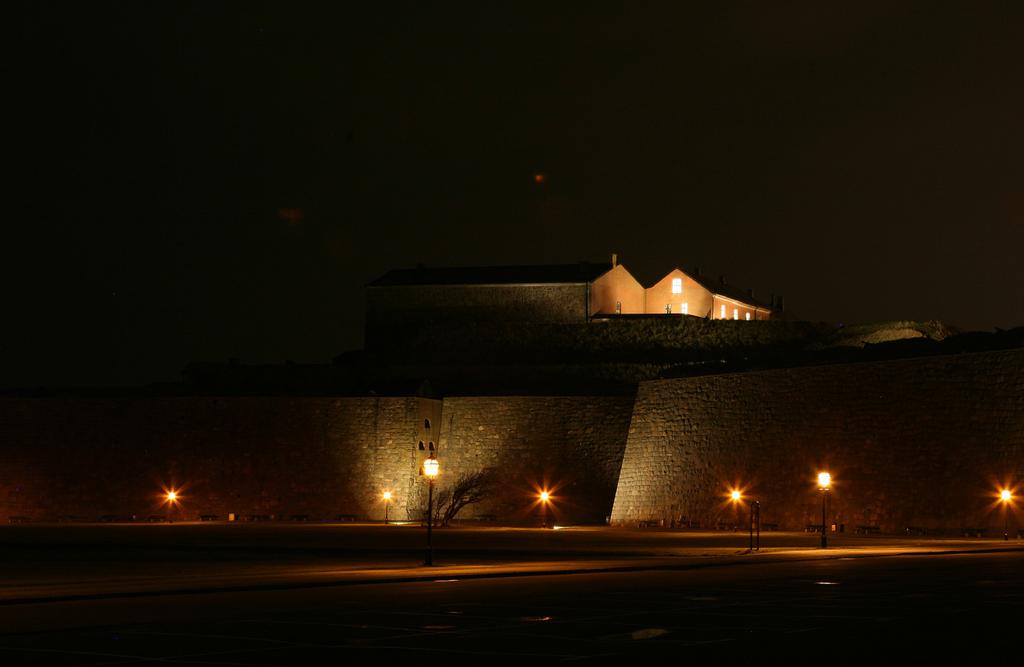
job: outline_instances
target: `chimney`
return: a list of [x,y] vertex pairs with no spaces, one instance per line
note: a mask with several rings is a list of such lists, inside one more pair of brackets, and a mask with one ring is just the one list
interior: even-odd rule
[[613,269],[617,266],[617,254],[612,252],[611,257],[611,263]]
[[781,312],[785,310],[784,301],[783,295],[779,295],[777,299],[777,309]]
[[724,275],[720,275],[719,278],[721,284],[726,284],[726,279]]
[[753,299],[754,297],[754,292],[753,288],[748,288],[747,291],[749,298]]
[[774,308],[775,304],[775,300],[776,298],[773,292],[770,296],[768,304],[769,304],[769,307]]
[[701,277],[702,275],[702,268],[699,266],[697,266],[696,269],[696,275],[697,277]]

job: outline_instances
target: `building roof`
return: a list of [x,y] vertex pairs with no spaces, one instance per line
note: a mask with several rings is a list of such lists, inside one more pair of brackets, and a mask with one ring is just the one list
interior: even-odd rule
[[578,284],[591,282],[612,268],[611,263],[596,263],[583,262],[574,264],[552,265],[472,267],[422,267],[411,269],[397,269],[389,271],[367,285],[370,287],[429,285],[540,284]]
[[713,294],[736,300],[745,304],[767,309],[772,310],[772,306],[758,299],[754,298],[748,290],[734,286],[722,281],[722,279],[712,279],[708,276],[702,275],[695,272],[686,272],[692,279],[700,284],[707,289]]

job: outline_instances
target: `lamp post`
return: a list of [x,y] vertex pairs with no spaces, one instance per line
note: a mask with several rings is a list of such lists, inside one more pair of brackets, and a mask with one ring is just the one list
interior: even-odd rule
[[541,511],[542,525],[543,529],[547,527],[546,515],[547,513],[547,507],[550,502],[551,496],[549,492],[543,489],[538,495]]
[[[756,500],[750,500],[748,529],[749,537],[749,551],[759,550],[760,524],[760,503]],[[730,500],[735,504],[740,503],[743,498],[742,491],[735,489],[730,492]],[[755,545],[755,522],[756,524],[756,548]]]
[[390,502],[392,498],[392,493],[389,491],[384,491],[382,495],[383,500],[385,505],[385,514],[384,523],[386,526],[389,522],[389,508]]
[[1004,521],[1004,541],[1008,541],[1008,521],[1010,504],[1012,500],[1013,496],[1012,492],[1008,489],[1002,489],[999,498],[1003,505]]
[[820,472],[818,475],[818,484],[819,488],[822,492],[822,500],[821,549],[827,548],[826,504],[831,482],[831,475],[827,472]]
[[[759,551],[760,527],[760,503],[756,500],[752,500],[750,504],[750,551],[756,550]],[[756,521],[756,547],[754,537],[755,523]]]
[[432,539],[433,507],[433,495],[434,481],[439,473],[439,463],[432,455],[423,461],[422,473],[428,478],[428,499],[427,522],[427,548],[425,560],[425,566],[433,566]]
[[168,523],[173,523],[173,514],[175,507],[179,502],[179,495],[177,491],[170,489],[165,492],[165,501],[168,506]]

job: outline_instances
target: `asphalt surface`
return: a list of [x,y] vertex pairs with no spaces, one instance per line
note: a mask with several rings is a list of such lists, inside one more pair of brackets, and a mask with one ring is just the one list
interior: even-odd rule
[[679,660],[693,664],[887,664],[1004,662],[1016,654],[1024,580],[1021,554],[1003,553],[788,562],[701,570],[543,576],[508,579],[445,580],[332,588],[186,596],[153,600],[139,598],[7,607],[0,610],[5,627],[12,614],[49,629],[0,634],[0,658],[7,664],[213,664],[236,665],[360,664],[415,660],[444,664],[585,662]]
[[[302,539],[290,528],[266,528],[251,534],[176,526],[162,532],[143,527],[135,533],[107,528],[66,532],[59,526],[0,532],[5,590],[22,587],[77,584],[94,593],[87,597],[12,598],[0,603],[0,661],[4,664],[208,664],[231,665],[370,664],[413,660],[446,664],[543,662],[680,661],[692,664],[972,664],[1016,661],[1024,578],[1024,551],[992,552],[1000,543],[865,539],[830,549],[826,559],[803,543],[814,537],[799,534],[771,536],[763,554],[744,554],[736,535],[682,535],[665,532],[582,531],[575,538],[536,531],[469,531],[441,536],[442,554],[474,562],[476,553],[489,553],[493,560],[425,569],[404,564],[404,553],[384,571],[411,574],[415,580],[344,578],[343,572],[361,574],[382,546],[399,547],[419,536],[412,530],[400,537],[357,527],[308,530]],[[217,588],[232,570],[256,562],[264,575],[301,571],[324,560],[343,563],[335,575],[310,587],[294,577],[275,587],[243,586],[228,591]],[[192,592],[137,589],[123,596],[124,574],[109,573],[134,560],[138,567],[129,580],[176,579],[180,572],[210,567],[209,584]],[[565,569],[589,562],[624,570],[566,574]],[[530,574],[529,568],[539,566],[550,574]]]

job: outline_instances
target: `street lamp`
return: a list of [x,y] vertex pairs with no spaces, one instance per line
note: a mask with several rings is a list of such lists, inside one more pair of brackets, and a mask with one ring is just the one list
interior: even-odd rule
[[390,502],[392,498],[392,493],[389,491],[384,491],[382,495],[383,500],[385,505],[385,515],[384,522],[386,526],[389,522],[389,508]]
[[1004,521],[1004,541],[1008,541],[1008,521],[1010,504],[1013,498],[1012,490],[1006,489],[1002,489],[1000,492],[999,498],[1003,505]]
[[[760,503],[756,500],[750,500],[748,532],[749,530],[749,551],[759,550],[760,524]],[[730,492],[730,500],[734,503],[742,502],[743,496],[741,490],[735,489]],[[755,524],[756,526],[756,547],[755,544]]]
[[831,475],[827,472],[820,472],[818,475],[818,486],[822,493],[822,500],[821,549],[827,548],[826,504],[831,482]]
[[432,540],[433,506],[433,495],[434,481],[439,473],[439,463],[432,455],[423,461],[422,473],[428,478],[428,500],[427,523],[427,548],[425,562],[426,566],[433,566]]
[[175,506],[180,503],[180,495],[175,489],[165,489],[164,498],[165,502],[168,506],[168,521],[169,523],[173,521],[173,513]]
[[551,500],[551,495],[547,490],[542,490],[538,495],[541,509],[542,527],[546,528],[547,524],[546,520],[547,508]]

